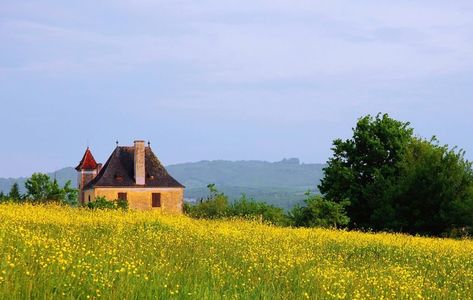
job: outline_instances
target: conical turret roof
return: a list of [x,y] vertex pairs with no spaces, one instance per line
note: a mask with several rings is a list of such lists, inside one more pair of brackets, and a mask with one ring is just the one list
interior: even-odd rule
[[77,171],[86,170],[94,170],[96,169],[98,164],[97,163],[92,154],[88,146],[87,148],[82,159],[79,164],[76,168]]

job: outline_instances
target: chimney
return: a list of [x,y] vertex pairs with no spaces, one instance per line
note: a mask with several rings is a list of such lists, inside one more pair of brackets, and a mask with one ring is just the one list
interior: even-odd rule
[[138,141],[134,141],[134,158],[135,180],[135,184],[138,185],[145,185],[145,142],[141,140],[136,140]]

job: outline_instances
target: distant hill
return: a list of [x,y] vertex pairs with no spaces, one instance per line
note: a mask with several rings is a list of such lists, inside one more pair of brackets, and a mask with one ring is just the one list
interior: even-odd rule
[[224,192],[232,198],[237,198],[243,193],[258,200],[262,200],[286,208],[292,207],[295,202],[300,202],[304,197],[304,193],[309,189],[314,190],[322,177],[324,164],[301,164],[298,159],[293,158],[271,163],[263,161],[204,161],[193,163],[171,165],[167,167],[168,171],[177,179],[186,186],[186,197],[196,199],[204,197],[208,194],[206,186],[210,183],[215,183],[218,189]]
[[[314,190],[322,177],[324,164],[301,164],[297,158],[283,160],[279,162],[251,161],[204,161],[171,165],[167,166],[169,173],[179,181],[186,186],[185,198],[190,202],[208,195],[206,186],[210,183],[215,183],[218,189],[234,199],[244,193],[249,197],[277,205],[284,208],[289,208],[304,198],[304,193],[309,189]],[[64,184],[67,180],[71,180],[74,186],[76,185],[76,171],[72,168],[65,168],[50,174],[51,177],[56,176],[60,184]],[[0,189],[7,193],[14,182],[18,182],[23,190],[26,178],[6,179],[0,179]]]

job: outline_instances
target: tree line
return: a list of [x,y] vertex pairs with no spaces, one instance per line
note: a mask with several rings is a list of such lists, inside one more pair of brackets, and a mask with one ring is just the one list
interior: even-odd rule
[[259,216],[262,220],[279,225],[337,227],[346,227],[350,229],[400,232],[429,235],[472,235],[473,219],[473,176],[472,163],[465,159],[465,151],[441,144],[436,137],[426,139],[416,136],[409,123],[393,119],[386,114],[379,114],[375,116],[368,115],[359,119],[353,130],[353,136],[347,140],[335,139],[332,148],[333,154],[324,170],[324,176],[318,187],[321,195],[308,194],[303,204],[295,207],[287,213],[275,207],[244,197],[230,204],[227,197],[210,185],[210,198],[203,199],[196,204],[186,206],[186,212],[193,217],[208,218],[241,216],[254,218]]
[[248,197],[243,195],[235,201],[231,202],[228,196],[218,190],[214,184],[208,184],[209,196],[193,204],[186,203],[184,207],[184,212],[188,215],[194,218],[216,219],[223,218],[243,218],[257,220],[279,226],[318,227],[331,227],[344,226],[348,224],[349,219],[346,215],[345,210],[346,203],[336,203],[325,199],[308,191],[303,205],[297,205],[291,210],[288,213],[281,208]]
[[72,187],[71,181],[67,181],[63,187],[59,185],[56,179],[51,179],[47,174],[39,173],[34,173],[25,183],[26,194],[21,194],[18,183],[14,183],[11,188],[9,193],[7,195],[0,191],[0,202],[4,202],[8,201],[13,202],[22,202],[39,203],[54,202],[68,204],[76,204],[77,200],[77,189],[73,188]]

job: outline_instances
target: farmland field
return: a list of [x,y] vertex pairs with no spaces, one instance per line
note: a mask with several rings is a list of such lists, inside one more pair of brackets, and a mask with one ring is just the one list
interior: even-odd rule
[[349,299],[388,298],[419,299],[424,298],[473,299],[473,241],[425,238],[394,234],[373,234],[332,230],[279,228],[253,222],[237,220],[221,221],[192,220],[186,217],[164,216],[156,212],[93,211],[68,207],[3,204],[0,209],[0,299],[56,298],[75,299],[111,298],[116,299],[214,299],[233,298],[256,299]]

